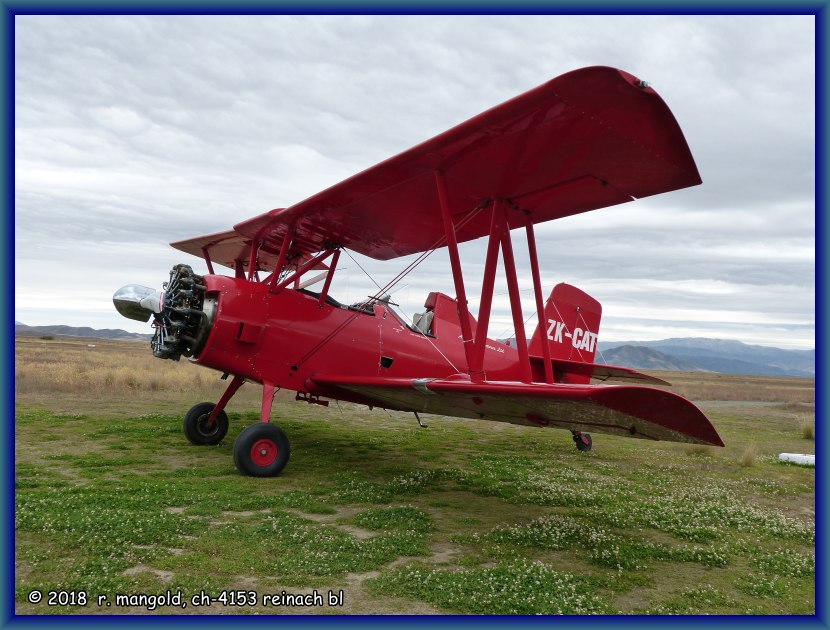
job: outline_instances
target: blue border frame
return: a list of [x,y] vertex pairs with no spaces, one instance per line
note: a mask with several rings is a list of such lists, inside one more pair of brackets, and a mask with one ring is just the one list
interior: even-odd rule
[[[369,14],[379,12],[390,14],[655,14],[747,14],[814,15],[816,19],[816,209],[816,452],[827,453],[827,434],[824,423],[830,377],[826,373],[827,343],[822,324],[827,316],[825,282],[827,254],[821,245],[827,242],[827,184],[830,174],[827,159],[827,128],[824,114],[827,110],[827,35],[830,29],[830,0],[803,0],[789,3],[773,2],[700,0],[666,4],[641,0],[523,1],[508,5],[499,0],[479,2],[472,0],[444,3],[434,0],[414,2],[312,0],[281,2],[273,0],[214,1],[116,0],[0,0],[0,40],[3,44],[2,80],[5,88],[1,106],[3,121],[0,137],[3,149],[2,190],[6,210],[3,214],[3,279],[8,297],[14,284],[14,15],[39,14]],[[0,625],[38,627],[55,625],[96,626],[115,624],[144,625],[199,623],[272,624],[310,628],[332,625],[386,625],[391,622],[402,626],[472,624],[491,627],[517,624],[569,626],[589,624],[652,625],[667,623],[665,618],[639,617],[616,617],[572,619],[441,616],[437,618],[401,617],[294,617],[194,616],[168,618],[153,616],[83,616],[61,617],[21,616],[14,615],[14,423],[8,420],[14,418],[14,335],[13,318],[8,298],[0,316],[2,329],[7,331],[3,340],[3,401],[7,420],[3,424],[2,470],[0,474],[2,509],[0,521],[0,569],[4,586],[0,591]],[[816,469],[816,615],[811,617],[770,616],[758,617],[672,618],[671,623],[685,625],[721,623],[770,627],[789,625],[828,627],[828,604],[825,599],[828,558],[827,540],[821,535],[826,524],[826,467],[819,456]]]
[[523,0],[509,3],[503,0],[453,0],[446,2],[439,0],[404,0],[400,2],[385,0],[243,0],[236,2],[232,0],[101,0],[0,0],[3,13],[7,16],[49,14],[76,15],[94,14],[103,15],[121,15],[144,14],[160,15],[321,14],[479,14],[512,15],[519,14],[676,15],[700,14],[735,15],[761,14],[766,15],[821,15],[828,7],[828,0],[774,0],[766,2],[759,0],[730,0],[726,3],[715,0],[685,0],[675,3],[662,0]]
[[[828,344],[823,327],[827,314],[826,302],[827,297],[826,286],[827,253],[823,246],[827,241],[828,230],[827,217],[828,208],[827,185],[830,169],[827,157],[828,141],[826,124],[828,77],[827,55],[829,51],[826,37],[830,30],[830,8],[825,3],[816,16],[816,156],[815,213],[816,235],[816,440],[817,453],[828,453],[828,435],[825,422],[827,418],[827,389],[830,384],[826,368]],[[828,622],[828,604],[826,599],[827,573],[829,556],[826,536],[816,536],[816,617],[826,626]],[[827,525],[827,466],[822,458],[816,466],[816,533],[823,532]]]
[[[4,93],[0,108],[2,115],[2,128],[0,132],[0,143],[3,149],[1,163],[3,168],[1,177],[4,206],[2,234],[4,238],[3,283],[7,293],[14,285],[14,185],[14,142],[13,93],[14,63],[13,16],[4,4],[0,13],[0,40],[3,44],[2,63],[2,74]],[[11,589],[3,589],[0,593],[0,622],[4,625],[13,613],[14,595],[14,421],[4,423],[2,459],[0,475],[2,508],[0,512],[0,558],[2,582],[11,585]],[[14,341],[13,316],[9,308],[4,308],[0,314],[0,330],[7,331],[3,335],[3,408],[7,410],[7,418],[14,419]]]

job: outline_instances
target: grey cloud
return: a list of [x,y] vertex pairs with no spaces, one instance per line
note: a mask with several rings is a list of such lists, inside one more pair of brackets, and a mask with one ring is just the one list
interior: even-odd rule
[[[76,252],[106,251],[116,265],[101,282],[162,281],[170,261],[182,258],[165,243],[221,229],[272,208],[288,205],[565,71],[590,64],[616,65],[652,82],[676,115],[698,163],[704,185],[538,227],[545,285],[564,279],[599,287],[612,333],[638,318],[614,319],[613,308],[632,306],[644,279],[678,281],[678,290],[650,285],[652,309],[702,308],[709,299],[683,289],[685,281],[723,283],[733,291],[710,299],[724,310],[723,330],[736,335],[727,315],[747,305],[784,325],[812,317],[814,248],[814,23],[806,16],[67,16],[17,16],[15,24],[16,262],[33,272],[16,278],[16,298],[39,292],[56,265],[71,269],[76,259],[89,274],[94,263]],[[431,288],[454,293],[446,264],[436,254],[402,292],[415,311]],[[481,272],[482,242],[464,246],[472,286]],[[386,278],[401,266],[363,261],[372,272]],[[364,290],[358,273],[343,286],[350,292]],[[130,325],[113,314],[109,327]],[[710,325],[702,315],[696,322],[701,330]],[[505,319],[503,303],[493,315]],[[119,245],[131,253],[117,258]]]

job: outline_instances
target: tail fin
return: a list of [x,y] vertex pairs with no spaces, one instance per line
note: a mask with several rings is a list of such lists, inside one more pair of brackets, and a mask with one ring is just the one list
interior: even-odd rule
[[592,363],[597,349],[597,342],[602,309],[600,303],[586,293],[575,287],[561,282],[554,287],[544,306],[546,329],[542,331],[538,325],[529,345],[529,355],[539,357],[543,356],[542,342],[548,342],[550,350],[550,357],[554,359]]

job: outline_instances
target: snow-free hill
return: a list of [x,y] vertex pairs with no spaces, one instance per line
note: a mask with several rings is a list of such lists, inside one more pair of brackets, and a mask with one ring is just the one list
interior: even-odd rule
[[150,339],[151,335],[144,335],[136,333],[132,333],[121,329],[94,329],[90,327],[75,327],[63,325],[39,326],[28,326],[19,322],[15,321],[15,335],[38,336],[60,336],[83,337],[118,340],[146,340]]
[[[618,359],[610,360],[609,353],[616,349],[628,346],[634,346],[655,351],[675,362],[685,363],[693,367],[687,369],[732,374],[809,377],[815,377],[815,350],[788,350],[777,348],[745,344],[738,341],[703,338],[677,338],[657,341],[600,342],[599,347],[607,363],[636,368],[665,369],[637,363],[648,359],[644,355],[640,358],[632,354],[633,363]],[[597,353],[597,362],[601,362],[600,353]]]
[[669,371],[706,371],[696,365],[668,355],[653,349],[640,346],[626,345],[605,351],[595,359],[597,363],[641,369]]

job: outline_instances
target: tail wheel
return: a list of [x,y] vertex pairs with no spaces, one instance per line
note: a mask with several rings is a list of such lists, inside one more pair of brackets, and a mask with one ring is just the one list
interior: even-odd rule
[[574,441],[578,450],[586,452],[592,450],[592,440],[591,435],[587,433],[575,432],[573,436]]
[[259,477],[268,477],[278,475],[286,465],[290,456],[290,443],[284,432],[278,427],[269,423],[258,423],[245,428],[236,439],[233,449],[234,463],[241,474]]
[[228,416],[223,410],[218,413],[212,424],[208,422],[211,413],[216,405],[210,402],[204,402],[196,405],[189,410],[185,416],[183,423],[183,433],[192,444],[199,445],[216,445],[226,436],[229,426]]

